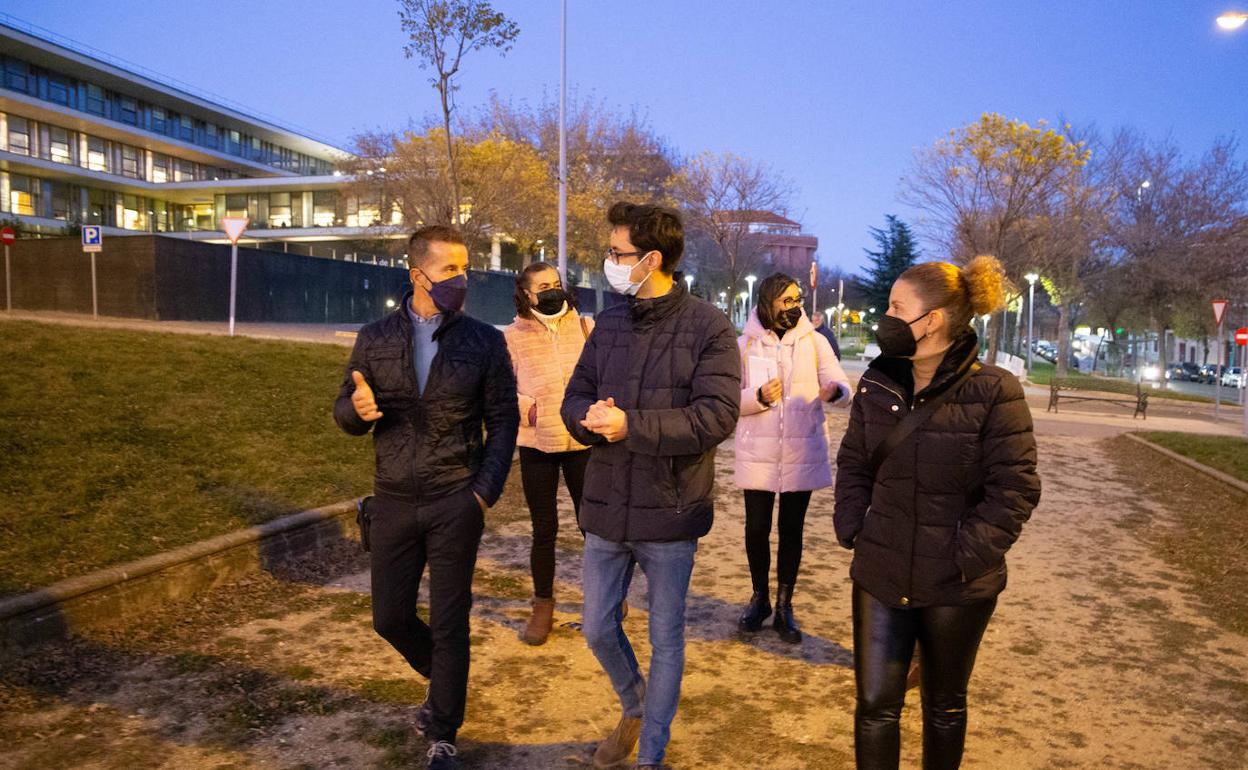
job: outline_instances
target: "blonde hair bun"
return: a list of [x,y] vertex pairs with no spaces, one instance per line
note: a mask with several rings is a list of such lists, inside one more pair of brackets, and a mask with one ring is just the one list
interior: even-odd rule
[[960,270],[961,279],[964,283],[973,313],[980,316],[998,312],[1006,307],[1005,271],[998,259],[989,255],[979,255],[967,262]]

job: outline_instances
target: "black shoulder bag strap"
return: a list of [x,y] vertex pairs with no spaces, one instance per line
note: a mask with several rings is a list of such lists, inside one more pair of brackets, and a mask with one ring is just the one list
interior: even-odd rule
[[908,436],[928,421],[937,409],[951,397],[972,374],[982,367],[979,363],[975,362],[947,388],[939,394],[927,400],[923,406],[908,413],[873,451],[869,463],[872,478],[874,478],[883,462]]

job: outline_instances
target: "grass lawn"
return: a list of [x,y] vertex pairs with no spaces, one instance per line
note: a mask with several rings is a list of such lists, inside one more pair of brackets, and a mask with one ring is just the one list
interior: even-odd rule
[[1215,436],[1174,432],[1142,432],[1141,437],[1248,483],[1248,439],[1228,436]]
[[18,592],[313,507],[343,500],[367,492],[371,478],[371,439],[348,437],[334,425],[330,411],[349,351],[341,346],[85,328],[4,321],[0,326],[0,474],[0,595]]
[[[1073,373],[1061,380],[1081,389],[1130,395],[1135,395],[1136,385],[1133,381],[1117,378],[1084,375]],[[1144,387],[1150,398],[1213,404],[1213,399],[1209,397],[1172,391],[1162,388]],[[1055,365],[1041,360],[1036,360],[1029,378],[1032,384],[1043,386],[1050,386],[1055,376]]]

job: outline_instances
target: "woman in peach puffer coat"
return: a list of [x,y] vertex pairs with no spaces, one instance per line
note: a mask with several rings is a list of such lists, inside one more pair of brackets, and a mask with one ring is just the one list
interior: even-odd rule
[[794,279],[778,272],[760,283],[757,305],[738,341],[745,383],[741,396],[741,415],[735,438],[735,484],[744,490],[746,517],[745,541],[754,594],[737,624],[742,631],[757,632],[773,610],[769,600],[770,536],[775,498],[779,494],[777,570],[778,586],[773,627],[784,641],[799,644],[802,635],[793,617],[791,600],[801,558],[805,514],[813,490],[832,486],[832,472],[823,411],[825,401],[847,406],[851,396],[849,382],[827,339],[818,333],[803,312],[800,287]]
[[531,616],[521,638],[530,645],[544,644],[553,624],[555,557],[555,546],[558,529],[557,496],[560,470],[578,515],[589,449],[572,439],[559,416],[565,388],[580,356],[585,341],[594,326],[592,320],[578,316],[572,293],[564,290],[558,271],[546,262],[534,262],[517,275],[515,300],[518,317],[504,331],[517,380],[518,404],[521,420],[518,439],[522,485],[531,516],[533,531],[530,560],[534,591]]

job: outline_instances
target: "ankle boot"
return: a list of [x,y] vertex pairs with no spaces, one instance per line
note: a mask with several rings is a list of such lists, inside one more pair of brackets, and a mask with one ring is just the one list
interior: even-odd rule
[[762,591],[754,590],[750,600],[738,621],[738,630],[745,632],[756,632],[760,630],[764,622],[772,614],[772,608],[768,598],[766,588]]
[[791,644],[801,643],[802,635],[794,619],[791,601],[794,586],[781,584],[778,585],[773,626],[782,640]]
[[532,601],[532,613],[525,629],[521,635],[521,639],[527,644],[537,646],[545,643],[553,625],[553,618],[554,598],[539,598],[535,597]]

